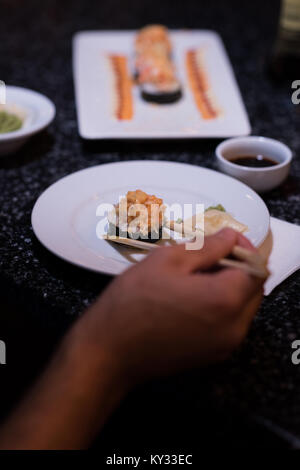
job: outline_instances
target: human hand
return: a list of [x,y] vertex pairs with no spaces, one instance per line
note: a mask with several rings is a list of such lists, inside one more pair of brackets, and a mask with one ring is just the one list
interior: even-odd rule
[[226,229],[211,237],[206,237],[204,248],[199,251],[185,251],[185,245],[154,250],[146,259],[115,279],[108,288],[67,334],[46,370],[0,431],[0,449],[79,449],[87,446],[110,414],[130,388],[138,382],[156,376],[224,359],[240,344],[260,303],[262,292],[262,282],[237,269],[228,268],[217,271],[210,270],[219,259],[228,255],[236,243],[252,250],[251,244],[242,236],[232,230]]
[[225,358],[241,343],[258,308],[262,295],[262,281],[253,277],[238,269],[228,268],[216,271],[210,271],[219,259],[228,255],[236,244],[255,250],[247,239],[231,229],[224,229],[215,235],[205,239],[204,249],[197,251],[186,251],[184,244],[155,250],[144,260],[131,268],[115,279],[78,323],[77,329],[81,329],[81,334],[97,354],[97,348],[104,349],[117,365],[118,370],[124,373],[134,383],[158,375],[170,373],[187,368],[219,361]]

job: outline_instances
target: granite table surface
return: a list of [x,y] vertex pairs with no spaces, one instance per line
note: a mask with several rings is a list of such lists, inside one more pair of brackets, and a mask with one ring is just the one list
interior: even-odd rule
[[[277,138],[289,145],[294,154],[290,177],[282,186],[264,196],[271,215],[290,222],[300,224],[300,107],[291,103],[291,83],[276,84],[268,76],[266,65],[277,29],[279,2],[272,0],[246,2],[213,0],[209,2],[187,0],[183,2],[137,0],[79,1],[35,1],[1,0],[0,79],[11,85],[31,88],[47,95],[56,104],[57,114],[49,129],[32,138],[17,154],[0,160],[0,287],[3,311],[0,317],[0,337],[7,343],[7,366],[1,368],[0,413],[4,416],[43,365],[63,332],[110,281],[110,277],[87,272],[61,261],[40,245],[33,233],[30,219],[33,206],[39,195],[51,184],[71,172],[102,163],[141,159],[170,160],[215,169],[214,150],[219,140],[163,141],[107,141],[85,142],[78,135],[72,73],[72,35],[79,30],[96,29],[133,29],[151,22],[161,22],[172,28],[200,28],[216,30],[221,34],[234,69],[252,126],[252,134]],[[202,442],[238,444],[244,446],[275,445],[300,447],[300,367],[291,363],[291,342],[300,337],[300,272],[294,274],[265,298],[244,345],[224,364],[152,383],[133,392],[110,420],[99,438],[103,450],[129,444],[156,446],[166,445],[187,447],[196,440],[191,430],[197,426]]]

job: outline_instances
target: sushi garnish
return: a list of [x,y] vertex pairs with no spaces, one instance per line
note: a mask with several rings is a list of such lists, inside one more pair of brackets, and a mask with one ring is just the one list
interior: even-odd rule
[[182,95],[181,87],[176,75],[174,64],[171,57],[172,51],[172,46],[169,38],[168,31],[164,26],[157,25],[149,26],[142,29],[137,36],[135,43],[136,57],[135,61],[136,77],[136,82],[140,85],[142,97],[146,100],[162,104],[176,102]]
[[213,96],[209,79],[206,72],[204,61],[204,51],[201,49],[191,49],[186,52],[186,67],[189,85],[193,95],[195,103],[202,116],[203,119],[208,120],[217,118],[221,113],[215,103],[215,100]]
[[128,71],[128,67],[127,60],[126,56],[111,54],[109,58],[113,73],[114,81],[115,100],[114,113],[115,117],[119,120],[131,120],[133,117],[133,108],[132,85],[132,81],[129,75]]
[[155,242],[162,237],[162,227],[163,223],[165,206],[163,204],[163,200],[153,195],[150,195],[141,190],[137,189],[136,191],[128,191],[125,197],[121,198],[120,202],[114,206],[114,210],[108,214],[108,221],[109,223],[108,234],[122,237],[142,240],[151,242]]

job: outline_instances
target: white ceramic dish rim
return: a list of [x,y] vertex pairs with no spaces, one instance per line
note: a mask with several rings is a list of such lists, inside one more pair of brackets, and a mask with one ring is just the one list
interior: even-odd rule
[[[46,189],[38,198],[34,205],[31,216],[31,221],[34,233],[40,243],[56,256],[65,261],[75,266],[78,266],[93,272],[101,272],[105,274],[113,276],[117,274],[113,272],[108,272],[104,270],[89,266],[80,260],[71,259],[63,254],[62,252],[56,251],[39,237],[39,231],[37,225],[36,216],[39,206],[47,195],[52,190],[55,185],[60,184],[64,180],[69,178],[76,174],[86,171],[91,171],[95,168],[102,167],[109,165],[123,163],[137,163],[152,162],[152,160],[133,160],[135,161],[119,162],[110,162],[105,164],[97,165],[76,171],[61,178]],[[268,216],[268,226],[265,235],[256,242],[256,246],[260,246],[267,236],[270,225],[270,216],[269,211],[265,203],[259,195],[255,191],[245,184],[239,181],[238,184],[240,185],[249,192],[254,193],[256,197],[258,197],[263,205]],[[202,167],[198,167],[206,172],[213,173],[217,173],[228,180],[232,180],[237,184],[236,179],[213,170]],[[160,161],[161,164],[174,164],[192,166],[194,165],[179,162],[169,161]]]
[[[32,124],[27,127],[8,133],[0,134],[0,142],[7,142],[13,140],[17,140],[25,138],[30,136],[40,131],[46,127],[52,122],[54,118],[56,113],[56,109],[54,104],[49,98],[42,94],[33,90],[22,87],[7,85],[6,87],[8,92],[10,91],[23,94],[33,94],[38,100],[43,100],[46,105],[49,111],[47,115],[41,117],[39,116],[35,123]],[[14,103],[19,106],[19,103]],[[26,106],[24,109],[26,110]]]
[[[292,159],[292,152],[290,148],[285,144],[279,140],[267,137],[261,136],[248,136],[246,137],[238,137],[227,139],[219,144],[216,148],[216,155],[218,159],[226,163],[230,167],[237,169],[244,172],[271,172],[284,167],[290,163]],[[250,140],[258,142],[274,143],[277,145],[281,146],[284,151],[287,152],[287,157],[285,157],[284,161],[275,165],[271,167],[254,168],[252,167],[238,165],[233,163],[222,155],[224,148],[232,143],[237,142],[243,143]]]

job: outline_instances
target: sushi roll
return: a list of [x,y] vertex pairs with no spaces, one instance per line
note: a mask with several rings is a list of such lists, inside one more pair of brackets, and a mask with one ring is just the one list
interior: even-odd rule
[[136,54],[135,65],[135,77],[138,84],[140,85],[141,95],[144,100],[160,104],[174,103],[180,99],[182,95],[181,86],[176,76],[175,69],[171,56],[172,50],[171,43],[169,38],[167,29],[159,25],[154,25],[143,28],[137,36],[135,43]]
[[121,198],[120,202],[114,206],[114,210],[108,214],[108,223],[109,221],[108,232],[109,236],[117,236],[150,242],[157,242],[162,236],[162,230],[165,206],[163,204],[163,200],[153,195],[150,195],[141,190],[137,189],[136,191],[128,191],[125,197]]
[[181,87],[179,83],[175,81],[174,83],[170,83],[169,86],[162,89],[150,83],[146,83],[141,86],[141,94],[142,98],[146,101],[155,103],[160,104],[168,104],[173,103],[177,101],[181,98],[182,94]]
[[162,25],[148,25],[140,30],[136,37],[135,42],[135,50],[137,55],[142,55],[148,50],[155,50],[165,55],[170,56],[172,51],[172,47],[167,28]]

